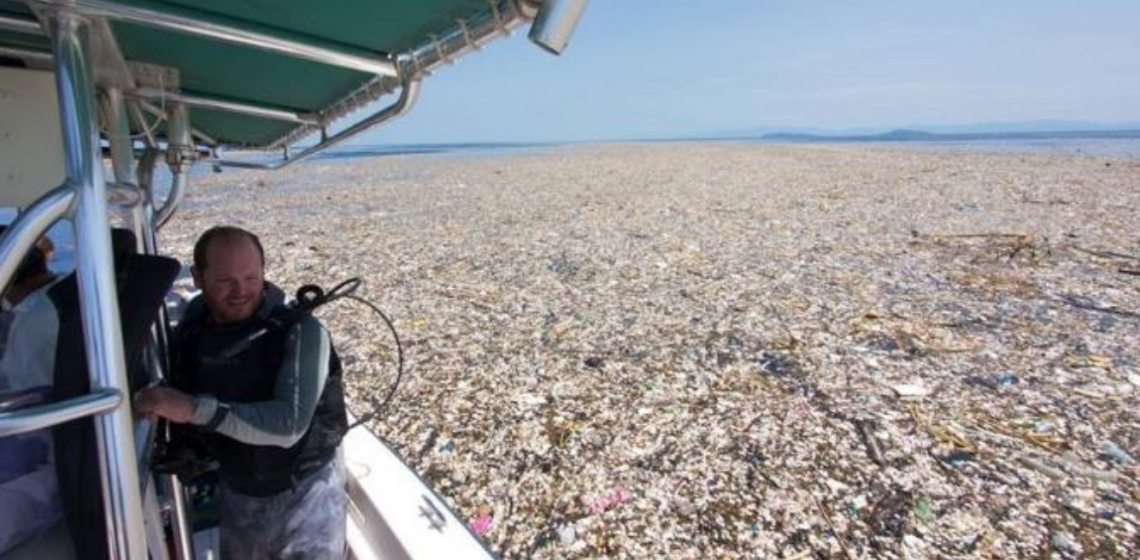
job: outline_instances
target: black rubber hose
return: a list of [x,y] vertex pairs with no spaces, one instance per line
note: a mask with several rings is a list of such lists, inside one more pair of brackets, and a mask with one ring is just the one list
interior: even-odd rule
[[349,294],[342,297],[361,303],[368,307],[381,317],[390,331],[395,341],[397,352],[397,372],[396,377],[386,397],[377,405],[376,397],[369,397],[368,401],[372,404],[372,411],[360,417],[348,428],[351,429],[363,424],[377,417],[390,403],[396,394],[404,372],[404,354],[398,333],[392,321],[376,306],[370,302],[354,295]]

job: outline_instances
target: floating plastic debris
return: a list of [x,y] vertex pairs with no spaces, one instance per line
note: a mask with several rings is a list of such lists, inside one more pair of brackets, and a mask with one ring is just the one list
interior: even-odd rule
[[1083,553],[1083,548],[1075,538],[1069,532],[1059,531],[1052,534],[1050,538],[1053,545],[1057,550],[1070,555],[1079,555]]
[[589,509],[591,514],[596,515],[600,514],[626,502],[632,497],[624,488],[618,487],[609,494],[597,500],[591,504]]
[[[503,559],[666,558],[1023,558],[1068,554],[1051,550],[1053,532],[1064,530],[1092,556],[1139,558],[1136,466],[1104,458],[1102,444],[1110,440],[1139,460],[1135,427],[1140,425],[1140,328],[1138,279],[1116,272],[1126,261],[1107,253],[1140,255],[1136,226],[1140,160],[1046,155],[905,152],[852,146],[696,145],[579,146],[468,158],[398,156],[296,166],[272,174],[238,171],[204,177],[189,190],[178,218],[163,228],[161,242],[189,263],[196,235],[220,222],[242,225],[258,233],[266,249],[267,277],[287,289],[362,276],[362,295],[389,313],[402,337],[408,370],[390,407],[368,426],[404,457],[466,521],[479,522],[486,544]],[[366,310],[347,300],[320,311],[345,365],[344,383],[350,409],[367,413],[369,399],[391,386],[395,348]],[[619,482],[631,500],[594,516],[590,506],[612,496]],[[930,391],[919,399],[903,399],[891,389],[902,384]],[[929,498],[933,521],[919,522],[919,496]],[[574,544],[563,548],[560,528],[575,526]],[[998,390],[966,381],[975,376],[994,380]],[[1067,498],[1076,489],[1091,489],[1092,497]],[[605,361],[599,370],[585,364],[593,356]],[[261,180],[266,189],[233,188]]]
[[909,400],[919,400],[929,395],[930,391],[924,386],[917,384],[900,384],[892,386],[892,388],[895,393],[900,399]]
[[1130,454],[1113,442],[1107,441],[1102,444],[1102,454],[1114,461],[1127,465],[1134,465],[1138,463]]
[[482,514],[473,521],[470,525],[471,530],[478,536],[485,536],[490,530],[494,521],[493,517],[489,514]]
[[560,542],[563,546],[570,547],[576,540],[577,535],[575,526],[572,524],[567,524],[560,528],[558,532]]

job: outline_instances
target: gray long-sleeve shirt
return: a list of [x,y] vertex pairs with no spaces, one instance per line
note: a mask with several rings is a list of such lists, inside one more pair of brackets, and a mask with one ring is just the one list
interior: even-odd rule
[[221,403],[211,395],[195,395],[194,410],[191,424],[206,425],[214,418],[219,406],[227,406],[231,411],[216,428],[216,432],[246,444],[291,447],[307,432],[329,373],[329,361],[331,349],[329,334],[316,319],[310,316],[305,318],[291,328],[287,335],[284,359],[277,374],[272,398],[266,401],[242,403]]

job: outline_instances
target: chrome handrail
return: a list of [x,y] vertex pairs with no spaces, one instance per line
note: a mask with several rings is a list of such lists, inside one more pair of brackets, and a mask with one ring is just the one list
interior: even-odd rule
[[223,166],[248,169],[277,170],[308,158],[330,147],[357,135],[375,126],[395,119],[407,113],[415,103],[420,91],[420,83],[419,79],[405,80],[400,96],[397,101],[366,118],[313,146],[307,148],[295,156],[272,163],[243,162],[234,160],[214,159],[205,161]]
[[0,238],[0,289],[8,285],[20,264],[38,239],[56,222],[70,213],[76,198],[75,189],[69,184],[64,184],[43,196],[21,213]]
[[26,433],[58,425],[81,418],[105,413],[116,409],[121,403],[123,399],[121,392],[113,389],[103,389],[63,401],[29,407],[16,411],[0,413],[0,438]]

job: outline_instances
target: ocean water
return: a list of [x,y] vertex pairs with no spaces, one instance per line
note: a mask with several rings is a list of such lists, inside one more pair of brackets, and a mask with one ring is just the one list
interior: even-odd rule
[[468,143],[464,144],[414,144],[346,146],[342,148],[334,148],[311,157],[309,161],[354,160],[363,157],[402,155],[493,155],[540,151],[563,145],[554,143]]
[[[1057,137],[1053,138],[945,140],[929,141],[845,141],[835,143],[877,149],[886,149],[957,153],[1043,154],[1140,159],[1140,137],[1110,138],[1097,138],[1093,139]],[[460,156],[465,157],[494,156],[540,152],[576,145],[580,143],[459,143],[451,144],[363,145],[330,150],[301,163],[339,161],[348,162],[359,159],[405,155]],[[714,143],[780,144],[786,142],[765,140],[761,138],[732,138],[728,139],[683,139],[650,141],[654,143]],[[830,142],[803,142],[813,144]]]
[[513,143],[502,142],[498,143],[466,143],[432,144],[374,145],[361,145],[330,149],[315,155],[302,163],[322,161],[342,161],[355,159],[404,155],[487,156],[523,153],[540,151],[565,145],[561,143]]
[[[362,159],[410,155],[464,157],[473,157],[524,153],[544,150],[564,145],[564,143],[524,143],[499,142],[495,143],[456,143],[422,144],[368,145],[353,145],[331,148],[307,158],[297,164],[302,166],[316,163],[347,162]],[[235,160],[254,163],[272,163],[280,161],[280,152],[231,152],[226,157]]]

